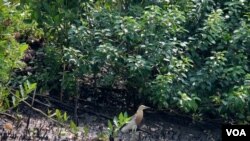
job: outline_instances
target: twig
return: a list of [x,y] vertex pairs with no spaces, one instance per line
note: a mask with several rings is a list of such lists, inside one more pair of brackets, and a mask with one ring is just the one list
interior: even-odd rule
[[78,106],[79,108],[78,104],[79,98],[80,97],[79,90],[79,83],[80,83],[77,79],[77,83],[76,81],[77,84],[76,89],[76,96],[74,98],[74,119],[77,126],[79,125],[78,116]]
[[9,114],[2,112],[0,112],[0,114],[11,118],[15,120],[17,120],[17,118]]
[[36,88],[33,93],[32,101],[31,106],[33,107],[34,102],[36,94]]
[[[62,103],[62,99],[64,94],[64,90],[63,87],[64,89],[63,84],[65,77],[65,72],[66,66],[67,65],[63,64],[63,68],[62,77],[61,85],[60,96],[60,100]],[[63,53],[63,50],[62,51]]]
[[150,135],[154,135],[152,134],[157,135],[156,133],[152,133],[142,129],[139,128],[136,130],[144,132]]
[[[101,117],[105,118],[106,119],[112,119],[112,117],[102,114],[94,112],[85,108],[80,107],[79,106],[78,111],[84,111],[91,114]],[[55,99],[50,97],[49,99],[54,102],[58,103],[60,107],[63,107],[67,109],[67,110],[71,110],[75,108],[72,106],[70,106]],[[79,117],[81,117],[80,115]]]
[[[34,102],[38,103],[49,108],[53,108],[53,106],[51,105],[47,105],[49,104],[44,103],[37,99],[34,99]],[[33,98],[29,96],[29,99],[31,99]]]
[[66,126],[65,125],[54,119],[50,117],[45,113],[39,109],[32,107],[28,102],[24,101],[21,101],[35,111],[39,112],[39,113],[48,118],[54,122],[55,122],[60,125],[62,126]]
[[[50,117],[45,113],[39,109],[35,108],[30,104],[24,100],[21,100],[21,101],[33,110],[37,112],[38,112],[44,116],[48,118],[54,122],[62,126],[66,126],[65,125],[54,119]],[[11,94],[17,98],[18,98],[15,94],[11,93]]]
[[[31,108],[33,108],[34,101],[36,93],[36,88],[33,93],[31,105]],[[31,113],[29,113],[28,116],[26,127],[27,130],[29,127],[30,121]]]

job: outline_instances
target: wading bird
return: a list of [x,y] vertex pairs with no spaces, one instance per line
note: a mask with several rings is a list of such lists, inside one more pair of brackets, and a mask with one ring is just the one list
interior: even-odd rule
[[151,108],[143,105],[140,105],[136,113],[132,116],[130,121],[121,129],[121,133],[122,132],[124,133],[130,131],[128,130],[133,130],[131,131],[135,132],[137,128],[140,124],[143,118],[143,110],[146,109]]

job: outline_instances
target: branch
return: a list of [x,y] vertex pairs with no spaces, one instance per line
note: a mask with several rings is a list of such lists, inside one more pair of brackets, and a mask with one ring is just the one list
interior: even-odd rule
[[17,118],[7,113],[1,112],[0,113],[0,114],[11,118],[15,120],[17,120]]
[[15,95],[16,94],[11,93],[12,95],[19,99],[22,99],[20,101],[27,105],[29,107],[33,110],[40,113],[41,114],[54,122],[62,126],[65,126],[68,127],[64,124],[63,124],[56,120],[50,117],[45,113],[39,109],[33,107],[32,105],[25,101],[25,99],[20,98]]

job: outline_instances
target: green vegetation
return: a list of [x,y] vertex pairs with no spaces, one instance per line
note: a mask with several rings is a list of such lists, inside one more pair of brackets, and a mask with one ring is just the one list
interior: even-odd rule
[[121,85],[126,88],[128,97],[121,97],[125,99],[132,98],[138,102],[146,101],[158,108],[169,109],[190,114],[199,119],[203,117],[216,118],[220,117],[227,121],[235,121],[243,123],[250,123],[250,89],[249,85],[250,73],[249,67],[250,41],[250,2],[246,0],[160,0],[156,1],[146,0],[127,1],[121,0],[111,0],[79,1],[59,0],[51,1],[45,0],[20,0],[21,5],[16,10],[16,3],[0,2],[0,29],[0,62],[0,106],[7,105],[8,96],[15,83],[17,74],[13,73],[14,68],[23,67],[22,57],[28,45],[15,41],[14,33],[46,39],[43,47],[36,50],[37,54],[42,54],[42,58],[38,56],[27,65],[36,68],[34,72],[25,78],[37,83],[39,89],[52,91],[61,99],[68,100],[72,97],[78,97],[78,81],[88,79],[94,88],[117,88]]
[[112,123],[109,119],[108,124],[108,132],[110,133],[108,133],[110,137],[114,138],[117,137],[119,132],[121,128],[122,127],[131,120],[131,117],[128,117],[127,113],[126,112],[124,113],[120,113],[117,119],[116,115],[113,119],[113,121]]
[[[22,10],[17,10],[18,3],[10,3],[1,1],[0,4],[0,111],[4,111],[14,106],[14,107],[18,105],[18,103],[26,99],[29,93],[31,93],[36,87],[36,83],[30,84],[27,80],[25,83],[25,79],[17,82],[13,78],[17,77],[21,77],[12,72],[15,69],[21,69],[26,65],[21,59],[25,56],[25,52],[28,48],[28,45],[17,41],[17,37],[21,35],[27,35],[34,30],[36,30],[35,27],[36,26],[34,22],[29,22],[28,19],[30,19],[30,14],[28,8],[26,7]],[[12,100],[9,100],[11,96]]]

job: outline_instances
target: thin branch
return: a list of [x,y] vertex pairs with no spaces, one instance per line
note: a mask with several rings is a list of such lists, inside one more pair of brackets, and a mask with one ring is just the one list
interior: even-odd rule
[[32,104],[31,106],[28,102],[24,101],[21,101],[24,103],[29,107],[35,111],[39,112],[39,113],[48,118],[54,122],[55,122],[62,126],[66,126],[65,125],[50,117],[45,113],[39,109],[32,107]]
[[[33,93],[32,101],[31,104],[31,108],[33,108],[34,101],[36,93],[36,88]],[[28,114],[27,126],[26,124],[26,129],[28,129],[30,123],[30,119],[31,113]]]
[[16,94],[11,93],[12,95],[19,99],[22,99],[19,101],[21,101],[33,110],[37,112],[38,112],[44,116],[48,118],[54,122],[57,123],[62,126],[65,126],[65,124],[63,124],[56,120],[50,117],[45,113],[41,110],[33,107],[32,105],[25,101],[25,99],[20,98],[15,95]]
[[11,118],[15,120],[17,120],[17,118],[7,113],[1,112],[0,113],[0,114]]

